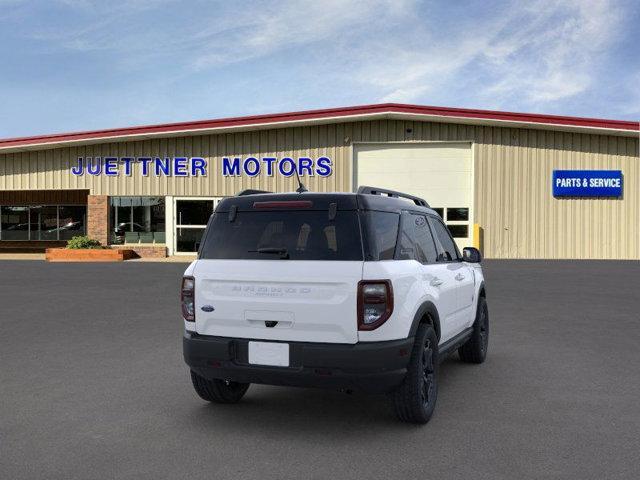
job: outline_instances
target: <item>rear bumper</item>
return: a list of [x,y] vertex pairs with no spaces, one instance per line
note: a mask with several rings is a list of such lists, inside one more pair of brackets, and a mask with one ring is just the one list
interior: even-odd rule
[[392,341],[359,343],[353,345],[297,342],[288,342],[290,346],[290,367],[276,367],[252,365],[248,363],[248,339],[209,336],[205,336],[185,331],[183,342],[184,360],[194,372],[208,379],[222,379],[245,383],[254,383],[274,385],[347,389],[372,393],[381,393],[389,391],[398,386],[404,378],[413,344],[413,338]]

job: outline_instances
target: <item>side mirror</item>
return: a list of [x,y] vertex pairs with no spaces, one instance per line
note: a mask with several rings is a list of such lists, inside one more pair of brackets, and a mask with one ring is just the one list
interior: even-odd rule
[[482,256],[479,250],[473,247],[465,247],[463,250],[463,261],[470,263],[480,263],[482,260]]

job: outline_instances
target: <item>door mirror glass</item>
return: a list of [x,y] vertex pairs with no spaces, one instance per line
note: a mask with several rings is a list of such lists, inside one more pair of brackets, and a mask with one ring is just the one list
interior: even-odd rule
[[463,250],[463,261],[470,263],[480,263],[482,260],[482,256],[479,250],[473,247],[465,247]]

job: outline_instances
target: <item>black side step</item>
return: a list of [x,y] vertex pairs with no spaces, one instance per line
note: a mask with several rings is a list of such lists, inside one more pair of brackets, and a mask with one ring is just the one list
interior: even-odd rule
[[452,338],[448,340],[443,344],[439,346],[438,357],[441,363],[448,355],[452,353],[465,343],[471,336],[473,331],[473,327],[469,327],[457,335]]

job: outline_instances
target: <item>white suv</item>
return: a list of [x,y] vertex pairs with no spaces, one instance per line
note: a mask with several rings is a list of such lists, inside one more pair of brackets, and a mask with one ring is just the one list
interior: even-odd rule
[[465,247],[461,256],[442,219],[422,199],[387,190],[361,186],[357,193],[288,193],[278,194],[250,191],[222,200],[209,220],[196,260],[187,268],[180,291],[185,331],[183,343],[185,361],[190,366],[193,385],[199,396],[211,402],[230,403],[240,401],[251,383],[332,388],[390,394],[400,420],[425,424],[431,417],[436,402],[438,363],[456,348],[463,362],[483,363],[487,351],[489,327],[487,305],[479,250]]

